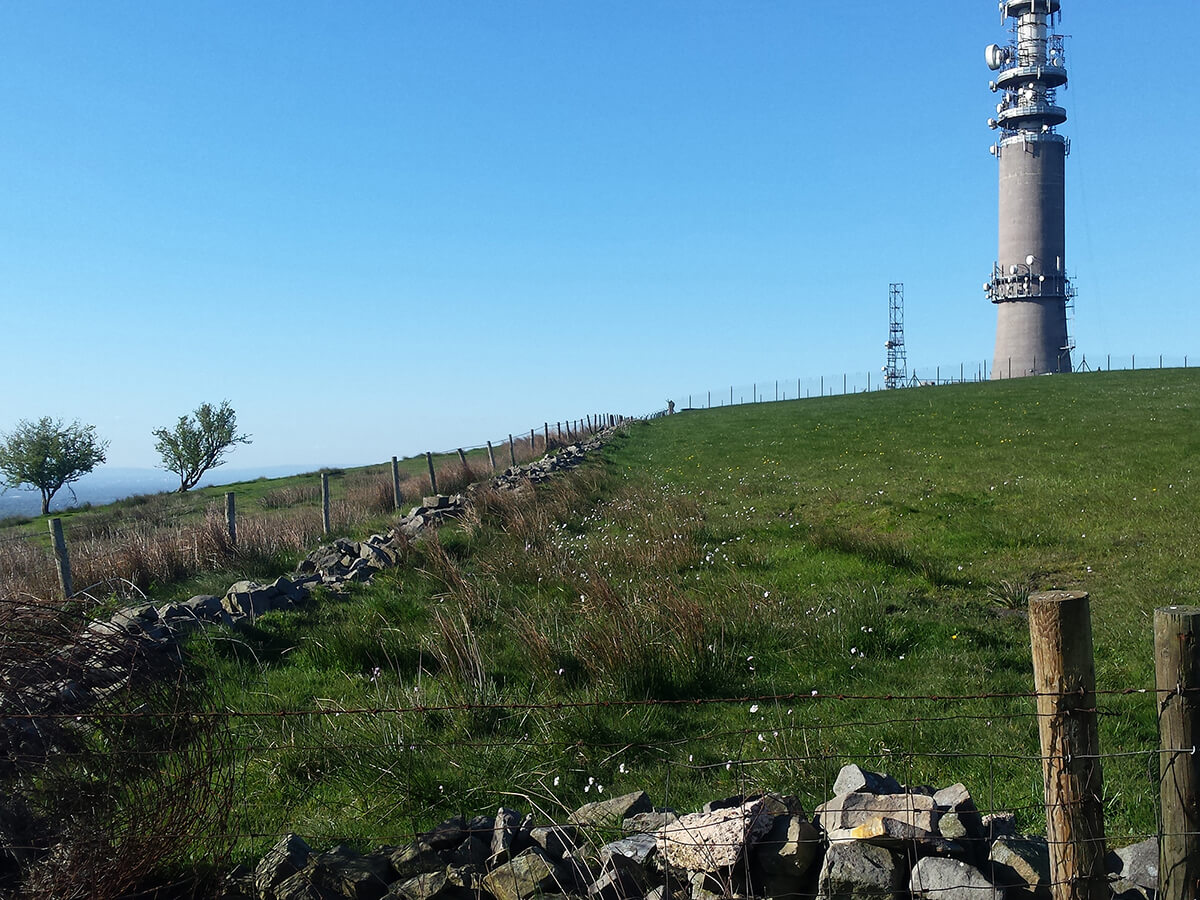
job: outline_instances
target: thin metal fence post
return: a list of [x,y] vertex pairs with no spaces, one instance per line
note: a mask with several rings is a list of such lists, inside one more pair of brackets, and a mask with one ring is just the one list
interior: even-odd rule
[[228,540],[231,546],[236,546],[237,542],[236,507],[235,492],[225,492],[225,509],[227,532]]
[[331,532],[330,503],[329,473],[321,473],[321,494],[322,516],[323,533],[328,536]]
[[1050,864],[1050,887],[1053,900],[1108,900],[1110,893],[1105,865],[1106,847],[1103,814],[1102,774],[1097,719],[1093,649],[1088,593],[1079,591],[1050,591],[1029,596],[1029,619],[1039,735],[1042,754]]
[[1162,900],[1192,900],[1200,896],[1200,757],[1197,753],[1200,735],[1200,607],[1173,606],[1155,609],[1154,626],[1157,707],[1159,711],[1160,752],[1159,756],[1161,820],[1158,897]]
[[56,517],[49,520],[49,529],[52,536],[60,586],[64,600],[73,597],[73,589],[72,576],[68,553],[60,517]]

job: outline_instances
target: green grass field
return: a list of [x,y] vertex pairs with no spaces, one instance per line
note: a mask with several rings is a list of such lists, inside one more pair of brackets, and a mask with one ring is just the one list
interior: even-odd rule
[[215,708],[231,710],[228,764],[236,775],[235,857],[249,862],[289,829],[318,845],[395,843],[455,812],[484,812],[503,803],[552,819],[592,798],[644,788],[656,803],[688,811],[713,798],[758,788],[797,794],[809,810],[827,797],[839,766],[851,760],[914,784],[966,783],[984,811],[1012,810],[1027,832],[1045,829],[1025,603],[1029,591],[1067,587],[1091,593],[1109,835],[1114,845],[1155,832],[1157,754],[1153,688],[1152,617],[1155,606],[1195,602],[1200,574],[1196,561],[1197,371],[1165,370],[1014,380],[693,411],[631,426],[585,468],[521,495],[485,493],[470,518],[413,547],[405,564],[342,596],[321,595],[304,609],[264,616],[247,632],[209,634],[190,643],[190,671]]
[[[1091,592],[1100,691],[1152,688],[1152,609],[1197,596],[1194,404],[1200,373],[1172,370],[1018,380],[695,411],[638,425],[608,446],[601,462],[524,498],[492,496],[471,521],[414,550],[409,563],[345,597],[265,618],[249,634],[194,645],[194,662],[226,705],[244,712],[308,711],[305,715],[235,719],[242,795],[243,853],[258,852],[276,832],[293,829],[319,842],[347,838],[367,844],[400,838],[453,812],[486,810],[502,802],[555,815],[597,795],[646,788],[657,803],[688,809],[714,797],[758,787],[795,793],[810,807],[826,798],[839,765],[854,760],[914,784],[967,783],[985,810],[1014,810],[1028,831],[1044,828],[1034,708],[1024,599],[1030,590],[1067,587]],[[1156,735],[1151,695],[1101,694],[1108,828],[1115,841],[1154,832]]]

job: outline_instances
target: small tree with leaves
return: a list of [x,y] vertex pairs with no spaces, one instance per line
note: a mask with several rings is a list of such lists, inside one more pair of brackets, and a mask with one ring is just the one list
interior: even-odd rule
[[224,457],[236,443],[250,444],[250,436],[236,433],[236,414],[226,399],[218,408],[206,402],[198,407],[193,414],[181,416],[173,429],[159,428],[151,433],[157,438],[155,448],[163,460],[163,468],[180,476],[179,492],[185,492],[196,485],[207,471],[224,464]]
[[21,420],[15,429],[0,439],[0,471],[6,488],[17,488],[23,485],[41,492],[41,514],[48,514],[50,501],[62,487],[67,486],[75,497],[70,485],[105,461],[108,443],[97,438],[94,426],[81,424],[77,420],[69,425],[48,416],[35,421]]

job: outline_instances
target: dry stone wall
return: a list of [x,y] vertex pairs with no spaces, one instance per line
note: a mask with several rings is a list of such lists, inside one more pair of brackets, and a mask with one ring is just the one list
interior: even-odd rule
[[[201,628],[246,626],[267,612],[292,608],[311,599],[315,587],[340,591],[352,582],[367,582],[373,575],[398,563],[409,543],[423,532],[464,515],[477,485],[462,494],[427,497],[386,532],[357,541],[340,538],[309,553],[296,572],[265,584],[242,580],[231,585],[223,596],[199,595],[182,602],[158,605],[149,603],[123,608],[105,620],[90,623],[84,632],[37,665],[23,667],[16,678],[6,677],[0,697],[0,777],[32,767],[63,742],[62,715],[83,712],[128,685],[131,679],[160,677],[180,662],[180,640]],[[509,468],[483,484],[504,491],[539,482],[579,466],[611,437],[615,429],[608,429],[533,462]]]
[[[723,897],[810,898],[824,900],[1051,900],[1049,853],[1045,838],[1017,835],[1011,815],[981,815],[965,785],[957,784],[941,789],[903,786],[893,779],[852,765],[844,767],[835,786],[837,793],[808,816],[795,798],[772,793],[722,799],[686,815],[654,805],[643,791],[585,805],[565,817],[565,825],[539,821],[519,811],[500,807],[494,814],[451,818],[403,846],[384,846],[365,854],[343,845],[318,854],[298,835],[288,834],[250,871],[236,871],[226,880],[225,900],[524,900],[559,897],[592,900],[716,900]],[[1108,854],[1110,894],[1120,900],[1151,900],[1157,887],[1157,844],[1151,840]]]

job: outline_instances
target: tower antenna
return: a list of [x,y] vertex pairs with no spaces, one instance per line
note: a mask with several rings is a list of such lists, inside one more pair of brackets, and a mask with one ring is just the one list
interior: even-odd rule
[[884,378],[885,388],[892,389],[903,387],[907,379],[907,364],[904,340],[904,283],[891,283],[889,287],[889,336],[885,346],[887,350],[887,363],[884,369]]
[[992,378],[1000,378],[1071,371],[1073,342],[1069,337],[1067,311],[1075,295],[1065,267],[1065,160],[1070,151],[1070,140],[1055,130],[1067,120],[1067,111],[1057,102],[1057,90],[1067,85],[1063,36],[1054,30],[1060,15],[1060,0],[1003,0],[1000,5],[1002,21],[1009,22],[1012,38],[1006,45],[992,44],[985,49],[985,62],[997,74],[989,87],[1001,97],[994,116],[987,125],[1001,134],[991,151],[999,162],[999,216],[998,255],[989,281],[983,286],[989,300],[997,306],[997,326]]

